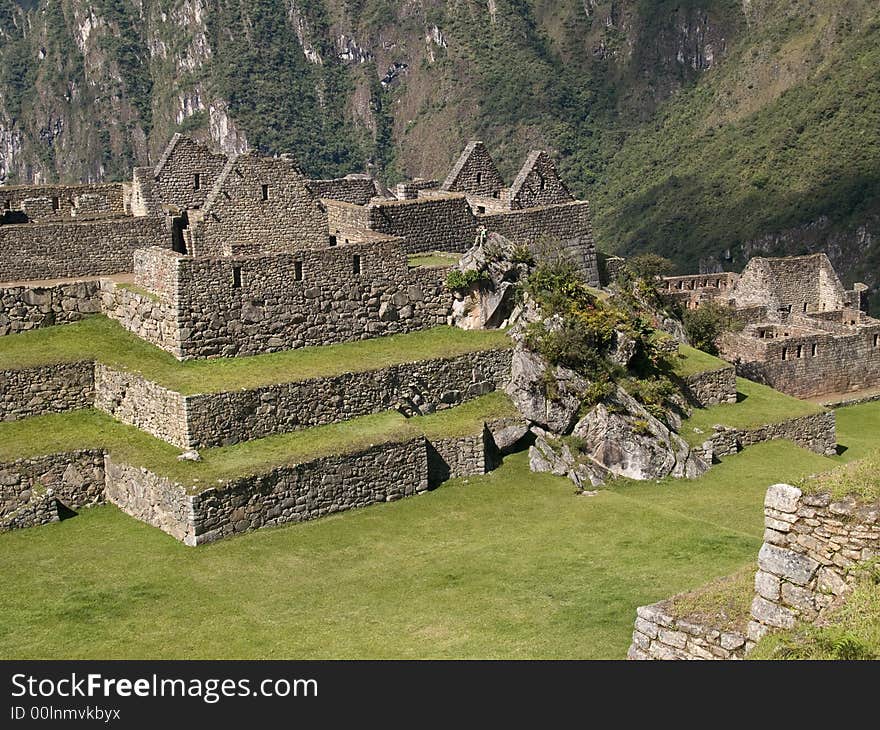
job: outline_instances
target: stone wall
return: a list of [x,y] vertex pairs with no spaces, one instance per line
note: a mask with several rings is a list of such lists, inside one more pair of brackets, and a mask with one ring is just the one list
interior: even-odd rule
[[369,205],[369,229],[402,238],[405,251],[409,254],[437,251],[464,252],[474,244],[476,236],[476,220],[464,195],[456,194],[435,194],[429,197],[422,197],[415,200],[389,201]]
[[2,406],[2,420],[11,421],[33,416],[92,407],[94,399],[94,368],[91,362],[82,361],[70,363],[58,363],[23,369],[0,371],[0,402]]
[[382,369],[266,386],[260,388],[221,393],[186,396],[185,401],[186,429],[176,429],[178,438],[185,432],[189,443],[166,438],[177,445],[202,447],[222,445],[259,438],[272,434],[343,421],[392,408],[404,398],[418,394],[424,410],[443,409],[503,387],[509,378],[511,350],[488,350],[446,359],[436,359],[390,366]]
[[81,222],[43,223],[0,226],[0,280],[6,282],[102,275],[133,271],[132,255],[136,249],[163,244],[168,236],[160,220],[150,217],[130,217]]
[[90,314],[101,312],[100,282],[96,280],[82,281],[38,286],[32,285],[0,286],[0,336],[25,331],[42,327],[75,322]]
[[504,182],[497,169],[483,142],[479,141],[472,141],[467,145],[442,184],[441,190],[449,192],[460,192],[490,198],[499,197],[504,186]]
[[745,655],[748,640],[744,633],[735,629],[723,630],[688,616],[679,616],[669,601],[663,601],[655,604],[638,607],[632,643],[626,657],[632,660],[696,660],[739,659]]
[[175,134],[166,148],[161,159],[152,173],[152,188],[148,193],[155,201],[172,205],[182,209],[201,207],[217,181],[227,161],[226,155],[213,153],[208,147],[190,138]]
[[559,177],[552,159],[545,151],[533,150],[529,154],[523,166],[512,183],[509,193],[511,207],[519,209],[531,208],[554,205],[572,201],[573,197]]
[[570,203],[529,209],[489,213],[483,216],[477,216],[477,222],[491,231],[499,233],[517,245],[528,245],[538,256],[552,254],[552,250],[545,250],[544,241],[561,244],[562,253],[579,268],[590,284],[599,286],[598,264],[594,243],[589,202],[575,201]]
[[192,499],[183,486],[143,468],[133,466],[118,462],[108,454],[105,458],[105,499],[133,517],[160,529],[188,545],[195,545]]
[[262,157],[252,152],[229,160],[204,205],[200,220],[190,215],[191,254],[195,256],[224,256],[251,255],[273,252],[287,252],[302,249],[325,249],[329,244],[327,208],[307,186],[307,180],[288,156],[277,158]]
[[323,457],[306,463],[276,468],[265,474],[238,479],[220,488],[211,488],[191,497],[194,520],[194,543],[200,544],[238,533],[273,525],[310,520],[330,514],[414,495],[427,490],[427,457],[424,439],[398,444],[384,444],[353,454]]
[[404,250],[392,242],[342,245],[324,250],[305,250],[294,253],[234,258],[180,258],[175,270],[177,298],[161,297],[153,303],[120,294],[124,307],[110,301],[104,304],[113,310],[106,312],[135,333],[180,358],[247,355],[410,332],[448,323],[452,299],[445,287],[441,272],[409,268]]
[[177,308],[159,297],[106,280],[102,282],[101,299],[103,313],[145,341],[179,356],[180,348],[180,333],[177,316]]
[[[104,472],[104,456],[101,450],[80,450],[73,452],[47,455],[0,464],[0,530],[27,527],[58,521],[60,512],[65,508],[73,510],[103,502]],[[58,508],[59,501],[64,508]]]
[[450,479],[488,473],[500,463],[500,457],[489,430],[484,427],[483,432],[470,436],[448,439],[435,439],[427,442],[427,470],[429,487],[433,488]]
[[94,408],[105,412],[121,422],[135,426],[143,431],[172,444],[185,448],[191,444],[187,429],[186,399],[179,394],[147,380],[137,374],[116,370],[96,362],[94,370],[95,380]]
[[701,447],[707,458],[731,455],[753,444],[779,439],[790,440],[802,447],[823,455],[832,456],[836,454],[836,428],[835,413],[830,411],[793,418],[780,422],[749,429],[739,429],[723,426],[716,426],[714,432]]
[[701,408],[705,408],[725,403],[736,403],[737,399],[736,370],[732,365],[714,370],[689,375],[680,379],[685,396],[690,404]]
[[852,496],[834,502],[829,494],[806,494],[791,485],[778,484],[767,489],[764,506],[765,522],[764,542],[758,555],[758,570],[755,577],[755,595],[751,608],[750,639],[757,642],[768,630],[792,628],[797,621],[814,622],[849,593],[852,576],[848,569],[880,555],[880,502],[865,503]]
[[368,204],[372,198],[377,194],[375,181],[368,176],[358,176],[354,175],[342,178],[319,180],[312,179],[307,182],[308,186],[319,198],[343,201],[361,206]]
[[[0,215],[5,211],[23,211],[25,200],[42,199],[48,201],[45,214],[39,217],[42,220],[60,220],[74,216],[97,212],[114,214],[120,216],[125,214],[124,203],[124,187],[122,183],[100,183],[96,184],[66,185],[38,185],[0,186]],[[95,199],[104,202],[96,203]],[[98,210],[94,210],[97,204]]]
[[[725,336],[722,341],[722,351],[726,359],[736,361],[737,371],[741,376],[763,383],[788,394],[804,398],[833,393],[843,393],[875,387],[880,383],[880,323],[860,326],[849,334],[820,333],[760,340],[742,333]],[[825,323],[830,328],[834,323]]]

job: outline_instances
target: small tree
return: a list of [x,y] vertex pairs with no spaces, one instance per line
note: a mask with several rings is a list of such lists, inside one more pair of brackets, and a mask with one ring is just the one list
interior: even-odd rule
[[626,265],[635,276],[648,282],[652,282],[656,279],[672,272],[674,266],[673,262],[666,258],[653,253],[644,253],[631,258],[626,261]]
[[719,303],[710,301],[692,310],[686,310],[683,317],[684,328],[690,343],[696,348],[714,355],[718,353],[717,341],[722,334],[727,331],[734,331],[742,328],[742,324],[736,317],[732,309]]

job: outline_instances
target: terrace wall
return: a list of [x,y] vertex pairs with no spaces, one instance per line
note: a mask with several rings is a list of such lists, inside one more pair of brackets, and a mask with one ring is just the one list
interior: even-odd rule
[[42,327],[75,322],[80,320],[86,315],[101,312],[100,282],[96,280],[83,281],[54,284],[43,286],[30,285],[0,286],[0,336],[34,329]]
[[722,403],[735,403],[737,399],[736,372],[733,365],[717,369],[686,376],[680,379],[685,396],[692,405],[702,408],[718,405]]
[[28,417],[91,407],[95,399],[94,380],[94,368],[92,362],[82,361],[70,363],[58,363],[29,368],[0,371],[0,405],[2,409],[2,420],[13,421]]
[[80,450],[72,452],[52,454],[0,464],[0,531],[29,527],[60,520],[58,503],[69,509],[74,510],[103,502],[104,470],[104,456],[101,450]]
[[0,226],[0,281],[23,281],[101,275],[133,271],[133,251],[149,246],[162,245],[168,237],[161,221],[152,217],[100,219],[86,222],[43,223]]
[[849,569],[880,554],[880,502],[867,503],[852,496],[834,502],[829,494],[804,494],[799,488],[778,483],[767,490],[764,505],[765,523],[764,542],[758,555],[758,570],[755,577],[755,596],[751,606],[750,639],[757,641],[769,630],[792,628],[797,621],[813,622],[842,601],[848,593],[854,577]]
[[789,440],[802,447],[823,455],[832,456],[837,453],[835,412],[830,411],[785,420],[781,422],[748,429],[740,429],[717,425],[714,432],[702,446],[707,460],[737,453],[744,448],[754,444],[778,439]]

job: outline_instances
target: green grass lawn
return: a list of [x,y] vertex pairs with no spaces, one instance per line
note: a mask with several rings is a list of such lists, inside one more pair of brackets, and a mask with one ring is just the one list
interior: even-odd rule
[[704,409],[694,409],[691,416],[683,422],[680,434],[692,444],[702,443],[711,433],[715,424],[738,428],[752,428],[771,423],[775,423],[795,417],[819,413],[826,409],[814,403],[800,400],[784,394],[769,387],[741,378],[737,378],[738,403],[722,404]]
[[680,344],[678,354],[672,358],[674,373],[681,377],[732,366],[724,360],[684,344]]
[[263,385],[377,369],[396,364],[434,358],[454,356],[511,345],[507,334],[501,330],[469,331],[443,326],[412,333],[319,347],[312,347],[248,357],[179,361],[170,354],[138,338],[114,321],[100,315],[72,324],[45,328],[0,338],[0,370],[33,367],[50,363],[95,360],[130,371],[142,373],[146,378],[183,394],[207,393],[258,387]]
[[0,654],[6,658],[364,658],[373,657],[622,658],[630,641],[635,608],[726,575],[755,558],[762,536],[761,502],[768,483],[821,468],[827,460],[783,442],[755,446],[719,465],[700,480],[613,489],[592,498],[577,496],[568,480],[529,472],[524,453],[508,459],[502,469],[484,477],[455,481],[425,495],[298,525],[266,530],[192,549],[108,506],[85,510],[77,517],[58,524],[0,535],[0,559],[5,589],[0,596]]
[[280,434],[227,446],[200,450],[202,462],[178,461],[180,449],[95,410],[82,410],[36,417],[0,424],[0,462],[44,454],[88,448],[105,448],[120,461],[143,467],[178,481],[195,490],[242,475],[259,473],[274,466],[300,462],[331,454],[348,453],[367,448],[375,444],[407,441],[422,435],[436,439],[450,438],[479,433],[485,420],[515,415],[516,411],[507,396],[500,391],[468,401],[459,406],[424,416],[407,419],[396,411],[387,411],[327,425]]
[[408,257],[409,266],[431,268],[453,266],[457,265],[461,257],[461,254],[441,252],[434,252],[425,254],[413,254]]

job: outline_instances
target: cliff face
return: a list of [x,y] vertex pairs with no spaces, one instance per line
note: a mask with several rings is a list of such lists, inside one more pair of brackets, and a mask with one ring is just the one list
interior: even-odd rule
[[740,266],[749,253],[795,252],[830,245],[835,262],[845,273],[870,278],[877,260],[880,142],[878,77],[880,29],[876,4],[865,0],[560,0],[63,0],[0,0],[0,182],[120,179],[135,164],[151,164],[172,132],[185,131],[211,139],[229,151],[255,146],[272,152],[293,151],[310,174],[327,176],[368,169],[393,182],[402,175],[443,175],[467,138],[484,138],[509,178],[529,147],[554,149],[574,190],[594,200],[599,246],[624,252],[657,249],[690,269]]

